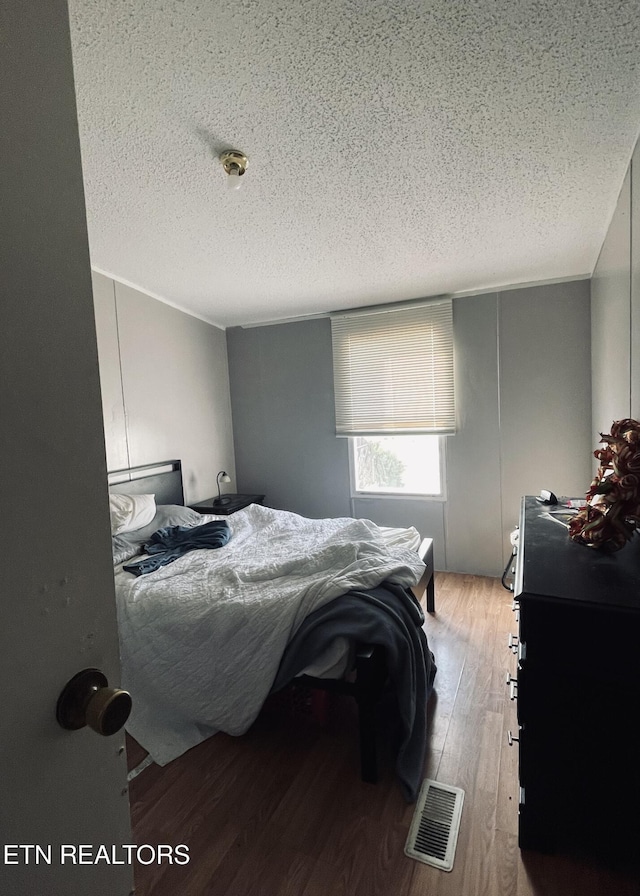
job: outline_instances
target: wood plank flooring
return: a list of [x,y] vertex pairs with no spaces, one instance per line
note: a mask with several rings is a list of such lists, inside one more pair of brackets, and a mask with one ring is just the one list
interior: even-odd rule
[[[465,789],[465,800],[454,868],[448,874],[405,857],[403,850],[414,808],[405,803],[393,775],[392,758],[381,743],[381,779],[377,786],[360,782],[356,711],[349,698],[332,697],[324,725],[286,697],[270,701],[251,730],[240,739],[218,734],[163,769],[152,764],[130,783],[130,798],[134,840],[139,844],[188,844],[190,855],[189,865],[136,865],[136,896],[424,896],[640,896],[637,873],[610,870],[588,862],[521,852],[517,846],[517,751],[507,745],[507,730],[516,728],[515,708],[505,685],[506,672],[516,662],[507,649],[508,632],[516,630],[510,596],[497,579],[440,573],[436,574],[436,615],[426,617],[426,633],[437,662],[436,691],[430,703],[430,730],[425,775]],[[129,765],[136,765],[145,754],[129,740]]]

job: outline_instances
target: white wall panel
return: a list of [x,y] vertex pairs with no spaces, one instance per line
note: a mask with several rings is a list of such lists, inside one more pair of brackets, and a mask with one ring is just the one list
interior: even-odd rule
[[[593,385],[592,412],[592,440],[594,448],[598,443],[600,432],[608,432],[613,421],[631,416],[631,371],[630,240],[631,174],[627,172],[614,214],[591,280],[592,381]],[[597,465],[594,459],[592,468]]]
[[138,465],[176,457],[183,461],[186,501],[192,502],[216,495],[215,473],[224,468],[233,479],[228,491],[235,491],[235,471],[225,334],[222,330],[160,302],[130,287],[115,283],[123,391],[127,421],[130,465]]
[[120,367],[114,281],[97,272],[92,272],[92,281],[100,373],[100,378],[107,463],[107,469],[114,470],[129,467],[125,412]]
[[226,490],[235,491],[235,468],[225,332],[215,327],[102,275],[94,273],[93,280],[108,467],[114,469],[176,458],[182,459],[186,502],[196,502],[217,494],[216,473],[224,468],[233,480]]
[[631,262],[631,417],[640,421],[640,143],[636,146],[631,165],[631,241],[630,250]]

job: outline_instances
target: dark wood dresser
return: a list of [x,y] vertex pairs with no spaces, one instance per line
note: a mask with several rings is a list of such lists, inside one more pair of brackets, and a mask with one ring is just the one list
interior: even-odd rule
[[514,588],[517,630],[509,641],[518,662],[509,685],[517,704],[518,732],[512,735],[519,752],[520,803],[519,808],[519,845],[523,849],[593,855],[626,863],[640,854],[640,742],[636,727],[640,704],[640,534],[618,553],[608,554],[570,542],[567,528],[551,516],[562,508],[544,507],[533,496],[522,499]]

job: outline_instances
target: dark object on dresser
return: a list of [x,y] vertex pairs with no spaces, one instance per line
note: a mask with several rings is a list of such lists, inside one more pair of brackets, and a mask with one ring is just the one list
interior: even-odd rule
[[[640,540],[636,539],[614,554],[584,548],[569,540],[567,529],[531,496],[522,500],[515,586],[516,607],[519,611],[519,641],[509,644],[518,657],[517,700],[520,795],[519,818],[519,845],[523,849],[597,856],[609,861],[628,863],[637,855],[637,814],[640,803],[640,767],[636,737],[631,733],[635,711],[640,701]],[[516,682],[511,678],[512,696]]]

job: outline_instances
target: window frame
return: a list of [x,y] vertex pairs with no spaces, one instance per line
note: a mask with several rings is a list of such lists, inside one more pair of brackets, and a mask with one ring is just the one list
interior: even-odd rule
[[[438,439],[439,449],[439,459],[441,490],[439,494],[420,493],[389,490],[379,491],[357,490],[356,482],[355,440],[360,436],[347,436],[348,450],[350,493],[351,499],[368,499],[422,501],[441,503],[445,503],[447,499],[446,456],[446,436],[442,434],[432,434]],[[380,437],[388,438],[401,437],[401,435],[386,434]],[[428,434],[415,434],[419,435],[430,435]]]

